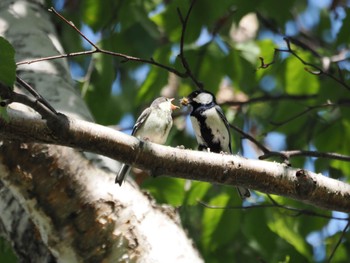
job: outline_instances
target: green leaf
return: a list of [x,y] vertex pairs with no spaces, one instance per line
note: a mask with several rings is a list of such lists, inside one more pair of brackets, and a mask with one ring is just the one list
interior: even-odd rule
[[[281,256],[276,256],[276,244],[278,241],[278,236],[268,228],[266,224],[261,224],[257,223],[257,218],[260,221],[266,221],[266,213],[270,212],[270,210],[258,209],[251,209],[248,214],[245,218],[245,224],[242,226],[245,234],[246,234],[249,241],[248,245],[254,249],[261,257],[265,259],[266,262],[272,262],[277,259],[281,259]],[[267,239],[270,242],[266,242]]]
[[88,87],[85,98],[84,98],[92,112],[97,122],[104,124],[110,124],[110,118],[114,116],[110,113],[116,111],[112,109],[118,104],[113,104],[114,100],[111,96],[111,92],[112,84],[115,79],[115,72],[113,66],[113,57],[101,54],[94,54],[95,67],[90,78],[90,83],[87,83]]
[[[145,80],[141,86],[138,92],[136,100],[138,104],[141,101],[151,101],[160,94],[160,90],[166,85],[168,78],[168,73],[163,69],[159,67],[155,66],[151,66],[151,69]],[[160,63],[167,65],[168,59],[170,55],[170,47],[166,47],[156,50],[154,56],[154,60]]]
[[119,5],[118,1],[111,0],[99,1],[90,0],[86,0],[82,2],[81,6],[82,20],[94,30],[97,31],[101,29],[111,22],[114,17],[114,13],[117,12]]
[[242,52],[234,49],[231,49],[229,54],[218,63],[222,64],[222,69],[227,76],[230,77],[235,84],[235,88],[236,88],[245,92],[251,92],[255,89],[254,85],[255,81],[255,65],[253,66],[250,62],[246,60],[242,54]]
[[193,181],[189,183],[191,183],[191,186],[187,193],[186,192],[185,204],[189,205],[193,205],[198,203],[197,201],[202,199],[207,192],[211,186],[211,184],[209,183]]
[[16,77],[16,70],[15,55],[15,51],[11,44],[5,39],[2,37],[0,37],[0,82],[10,87],[12,87],[14,84]]
[[[226,209],[214,209],[206,208],[204,212],[202,220],[203,227],[202,240],[202,245],[206,253],[213,252],[229,242],[230,242],[240,229],[240,225],[241,211]],[[215,197],[210,200],[209,205],[222,206],[224,207],[231,203],[231,195],[227,193],[222,193]],[[235,197],[237,201],[237,196],[235,196]]]
[[338,45],[346,44],[350,42],[350,37],[348,25],[350,24],[350,11],[348,8],[344,10],[346,13],[345,19],[342,21],[342,25],[339,31],[336,42],[337,42]]
[[[159,26],[167,35],[171,42],[175,43],[179,43],[181,36],[182,24],[178,14],[177,8],[181,13],[184,18],[190,6],[190,2],[186,1],[179,0],[175,0],[169,2],[166,9],[162,12],[150,18],[153,22]],[[194,9],[187,26],[186,30],[187,34],[185,36],[184,43],[190,43],[196,40],[199,36],[202,27],[203,21],[200,23],[194,23],[191,21],[196,21],[195,18],[199,12],[203,16],[207,16],[211,13],[205,13],[201,10],[200,12]],[[201,21],[198,18],[197,21]]]
[[[157,39],[151,36],[142,24],[134,24],[121,32],[113,34],[110,40],[113,45],[111,45],[110,50],[120,53],[128,54],[129,55],[142,58],[149,59],[151,58],[158,47]],[[138,62],[128,62],[137,65],[143,65]],[[142,41],[139,40],[142,39]]]
[[328,262],[348,262],[348,261],[350,254],[349,250],[350,244],[348,238],[343,238],[342,242],[339,245],[336,249],[334,254],[334,250],[337,243],[341,237],[341,233],[338,233],[334,235],[329,237],[325,240],[326,248],[326,256],[328,259],[333,252],[333,256],[332,260]]
[[291,217],[285,217],[280,214],[275,210],[270,213],[270,218],[267,223],[268,227],[274,232],[294,247],[298,252],[306,257],[308,261],[312,261],[312,258],[310,246],[306,242],[304,237],[300,233],[299,228],[298,221]]
[[142,188],[147,189],[151,193],[153,197],[155,197],[158,203],[166,203],[174,206],[178,206],[182,204],[184,200],[185,194],[185,189],[184,185],[186,180],[164,177],[160,177],[155,179],[151,177],[149,180],[145,180],[142,185]]
[[[318,92],[320,84],[319,83],[319,77],[314,75],[310,73],[305,70],[305,66],[295,57],[292,56],[287,59],[287,66],[285,74],[285,89],[288,94],[314,94]],[[305,52],[298,52],[298,55],[306,61],[311,60],[310,54]],[[313,68],[309,68],[309,70],[314,70]]]

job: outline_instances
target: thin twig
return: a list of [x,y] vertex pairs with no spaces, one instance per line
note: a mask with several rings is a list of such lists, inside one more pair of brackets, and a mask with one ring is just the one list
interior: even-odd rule
[[12,97],[13,101],[11,102],[15,102],[20,103],[29,107],[37,112],[41,115],[43,119],[48,120],[46,121],[51,122],[57,119],[58,119],[59,114],[57,112],[53,112],[51,109],[47,108],[47,104],[43,104],[38,100],[25,95],[14,92],[13,91]]
[[33,97],[22,94],[17,93],[14,91],[9,87],[5,85],[0,82],[0,95],[1,99],[0,106],[4,107],[14,102],[20,103],[25,105],[33,109],[39,113],[44,119],[51,123],[54,123],[54,120],[57,120],[59,115],[56,111],[52,111],[51,109],[47,107],[47,105],[42,103],[42,101],[37,99],[35,96]]
[[339,100],[339,101],[335,103],[329,102],[319,105],[309,106],[304,110],[285,120],[280,122],[274,122],[272,121],[270,122],[272,125],[279,126],[279,127],[294,120],[307,113],[316,109],[332,107],[336,107],[344,105],[350,105],[350,101],[346,100]]
[[239,101],[228,101],[223,103],[222,105],[235,106],[241,106],[256,103],[274,101],[286,100],[290,100],[295,101],[312,99],[316,98],[319,94],[301,95],[282,94],[282,95],[273,96],[269,95],[266,95],[245,100]]
[[339,239],[337,243],[333,249],[331,254],[327,262],[329,262],[330,263],[336,251],[344,237],[346,232],[350,225],[350,221],[349,220],[346,226],[345,226]]
[[325,158],[329,159],[345,161],[350,162],[350,156],[339,154],[337,153],[325,152],[311,151],[303,150],[295,150],[291,151],[286,151],[274,152],[272,151],[268,152],[258,158],[261,160],[269,158],[273,156],[279,156],[283,155],[287,157],[289,159],[295,157],[301,156],[306,157],[312,157]]
[[307,68],[305,68],[306,71],[314,75],[325,75],[335,81],[348,90],[350,90],[350,86],[344,82],[341,78],[338,78],[331,74],[325,71],[320,67],[316,65],[306,61],[297,54],[291,47],[290,43],[290,39],[285,37],[284,39],[286,43],[287,47],[287,49],[279,49],[275,48],[274,51],[274,55],[273,59],[270,63],[266,63],[264,62],[264,58],[260,57],[259,59],[260,59],[261,64],[259,68],[265,69],[270,66],[276,62],[277,54],[281,52],[284,52],[292,54],[295,57],[304,65],[310,67],[317,70],[318,71],[313,71]]
[[185,17],[184,18],[179,8],[177,8],[178,15],[181,23],[182,25],[182,29],[180,43],[180,53],[178,56],[180,59],[182,64],[185,69],[185,73],[195,84],[200,90],[203,90],[203,83],[199,82],[194,75],[184,55],[184,46],[185,34],[187,27],[189,18],[194,5],[196,1],[197,0],[192,0],[189,8]]
[[247,139],[251,141],[253,143],[264,153],[262,156],[277,156],[281,158],[286,165],[290,166],[289,157],[283,153],[281,152],[277,152],[269,150],[268,148],[258,141],[252,136],[236,126],[232,124],[228,124],[230,125],[230,127],[243,136],[243,139]]
[[[292,36],[285,35],[285,34],[282,29],[277,27],[275,23],[271,22],[271,20],[270,20],[264,16],[259,12],[257,12],[257,16],[259,20],[260,20],[262,24],[273,32],[281,36],[287,37],[292,43],[302,48],[303,49],[308,51],[312,53],[312,55],[319,58],[321,57],[319,53],[315,50],[318,48],[312,47],[304,42],[304,41]],[[310,36],[306,36],[307,38]],[[299,30],[302,31],[302,30],[303,29]]]
[[243,136],[243,138],[245,138],[253,142],[262,152],[267,154],[268,153],[271,151],[259,142],[253,137],[249,134],[243,131],[243,130],[232,124],[230,124],[230,127]]
[[90,45],[94,47],[97,51],[101,49],[96,45],[89,39],[76,27],[72,21],[69,21],[63,16],[59,13],[52,7],[48,9],[48,11],[53,13],[57,16],[67,24],[71,26],[75,31],[79,33],[79,35],[83,37]]
[[36,100],[44,105],[51,111],[55,114],[59,114],[57,112],[44,97],[43,97],[30,85],[25,81],[18,76],[16,76],[16,80],[18,84],[19,84],[24,88],[32,95],[34,96]]
[[210,205],[200,200],[197,200],[198,203],[206,208],[215,209],[219,209],[240,210],[248,210],[264,208],[278,208],[283,209],[288,211],[297,212],[294,214],[288,214],[288,216],[296,217],[299,216],[303,215],[322,218],[327,219],[331,219],[343,221],[347,221],[350,219],[348,218],[336,217],[318,213],[310,210],[300,209],[292,207],[281,205],[274,201],[272,204],[255,204],[247,206],[220,206]]
[[87,51],[75,52],[64,54],[57,55],[45,57],[34,59],[27,60],[21,61],[16,63],[17,66],[25,64],[30,64],[45,61],[59,59],[73,57],[88,55],[90,55],[98,52],[100,51],[94,50],[90,50],[92,51]]
[[[57,16],[68,25],[71,27],[82,37],[90,44],[91,44],[94,49],[90,51],[75,52],[64,54],[52,56],[23,61],[17,62],[16,65],[30,64],[33,63],[49,60],[59,59],[63,58],[80,56],[87,55],[91,55],[95,53],[100,53],[113,56],[122,58],[124,63],[125,62],[131,61],[150,64],[166,70],[182,78],[191,78],[194,83],[199,87],[203,87],[203,84],[196,80],[192,73],[186,60],[182,52],[179,55],[185,69],[185,72],[181,72],[174,68],[160,63],[154,60],[153,58],[149,59],[145,59],[127,55],[120,53],[102,49],[100,48],[89,39],[70,21],[60,14],[52,7],[48,10]],[[182,24],[183,30],[185,30],[188,22],[189,16],[193,7],[195,0],[193,0],[187,13],[186,17],[182,20]],[[184,33],[183,31],[181,40],[182,46],[182,51],[183,53]]]

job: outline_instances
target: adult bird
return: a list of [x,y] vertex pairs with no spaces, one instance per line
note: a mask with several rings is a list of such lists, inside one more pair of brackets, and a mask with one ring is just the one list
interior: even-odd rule
[[[138,118],[134,126],[132,131],[132,135],[142,140],[148,141],[159,144],[164,144],[166,141],[171,128],[173,123],[172,117],[171,115],[173,110],[177,109],[179,107],[172,104],[173,99],[169,99],[164,97],[160,97],[155,99],[150,106],[144,110]],[[131,168],[128,164],[123,164],[116,177],[115,182],[121,185],[125,177],[129,172]]]
[[[186,105],[192,105],[192,110],[190,114],[190,118],[199,147],[197,148],[200,150],[209,151],[217,153],[224,152],[232,154],[230,129],[229,124],[220,106],[216,102],[215,96],[211,92],[202,90],[203,91],[197,90],[181,100],[181,104]],[[236,187],[241,198],[243,199],[250,196],[250,192],[247,188],[241,187]]]

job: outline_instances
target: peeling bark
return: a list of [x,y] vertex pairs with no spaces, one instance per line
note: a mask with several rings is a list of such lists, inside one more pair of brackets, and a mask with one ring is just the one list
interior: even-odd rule
[[[93,161],[86,159],[86,154],[71,148],[45,144],[25,143],[31,135],[22,130],[15,139],[1,134],[0,157],[0,209],[0,234],[9,240],[21,262],[117,262],[121,261],[138,262],[202,262],[201,258],[177,220],[178,216],[172,209],[157,206],[150,197],[141,193],[138,187],[127,183],[120,188],[114,184],[114,174],[95,165],[95,156]],[[62,50],[46,9],[39,0],[25,1],[1,0],[0,5],[0,35],[4,36],[16,48],[16,61],[58,54]],[[92,121],[91,115],[72,82],[66,60],[62,59],[20,66],[18,72],[22,78],[30,83],[57,110],[71,117]],[[35,115],[32,110],[22,106],[20,114]],[[45,130],[52,139],[57,138],[57,134],[52,134],[50,129]],[[40,134],[39,128],[34,125],[34,132]],[[19,129],[26,125],[17,123]],[[10,105],[18,109],[17,105]]]
[[[193,251],[192,245],[179,225],[176,214],[172,209],[158,208],[149,197],[142,194],[137,187],[127,184],[118,189],[114,183],[114,174],[103,172],[84,158],[82,154],[70,148],[57,146],[49,146],[41,144],[28,144],[13,142],[3,144],[0,149],[1,163],[6,164],[7,176],[1,176],[1,180],[14,195],[37,228],[38,234],[49,249],[58,262],[115,262],[119,259],[127,258],[135,262],[182,262],[202,262]],[[169,247],[172,242],[176,242],[176,250]]]

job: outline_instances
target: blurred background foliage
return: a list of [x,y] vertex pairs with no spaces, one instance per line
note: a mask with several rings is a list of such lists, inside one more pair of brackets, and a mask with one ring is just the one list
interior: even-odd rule
[[[197,0],[194,6],[187,25],[184,41],[184,55],[195,78],[216,95],[231,123],[241,128],[271,150],[309,150],[350,155],[347,138],[350,138],[349,35],[350,21],[348,0],[292,0],[288,1],[272,0],[259,1],[227,0]],[[254,192],[252,197],[242,203],[234,188],[171,178],[152,178],[139,171],[135,171],[135,178],[142,188],[150,192],[159,203],[165,203],[177,207],[184,227],[207,262],[325,262],[332,256],[332,262],[348,262],[350,255],[350,245],[347,233],[338,248],[334,249],[347,222],[342,220],[312,216],[275,207],[248,208],[254,205],[264,205],[273,203],[264,193]],[[177,0],[108,0],[103,1],[85,0],[46,0],[47,7],[53,6],[76,25],[87,37],[104,49],[146,59],[151,59],[185,73],[178,55],[180,50],[182,27],[177,8],[184,18],[191,1]],[[80,56],[69,59],[72,75],[97,122],[106,125],[113,125],[129,133],[137,116],[155,97],[162,95],[180,98],[197,88],[190,78],[180,78],[160,67],[95,53],[93,56]],[[305,168],[344,181],[349,181],[350,167],[348,162],[299,156],[290,160],[293,167]],[[196,148],[196,142],[186,114],[186,108],[176,114],[174,127],[167,143],[173,146],[183,145],[187,148]],[[92,49],[91,46],[66,24],[52,16],[66,53]],[[256,146],[233,131],[233,151],[248,158],[258,158],[262,153]],[[271,196],[280,205],[311,211],[328,216],[347,218],[347,214],[323,210],[279,196]],[[275,49],[288,50],[288,45],[284,38],[288,38],[291,47],[297,55],[286,52],[273,53]],[[232,207],[227,209],[205,208],[198,200],[210,205]],[[265,63],[275,62],[263,70],[260,57]],[[311,64],[305,66],[298,57]],[[247,209],[234,209],[242,206]]]

